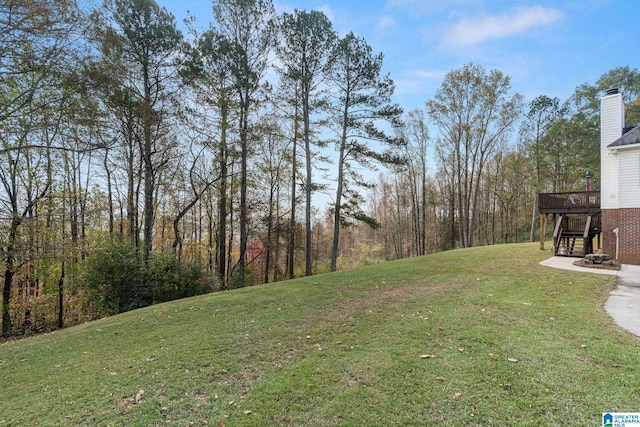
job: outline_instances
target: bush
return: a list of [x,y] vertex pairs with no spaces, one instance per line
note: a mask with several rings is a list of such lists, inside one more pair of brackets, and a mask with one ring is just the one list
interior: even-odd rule
[[150,305],[154,303],[164,302],[210,292],[214,289],[213,279],[207,273],[203,264],[198,262],[183,264],[172,252],[161,252],[153,256],[146,266],[134,244],[118,239],[107,241],[86,260],[85,281],[93,300],[107,315],[119,313]]
[[163,252],[153,256],[149,263],[147,272],[148,282],[153,298],[153,303],[164,302],[211,292],[214,288],[214,284],[211,276],[207,274],[205,267],[201,262],[193,261],[188,264],[183,264],[172,252]]
[[149,305],[153,300],[145,281],[145,270],[144,263],[140,258],[135,245],[120,239],[106,240],[100,249],[94,250],[93,254],[86,259],[85,281],[93,299],[108,315],[127,311]]

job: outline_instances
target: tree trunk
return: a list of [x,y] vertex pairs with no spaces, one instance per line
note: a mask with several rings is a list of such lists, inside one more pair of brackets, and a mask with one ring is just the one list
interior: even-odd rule
[[342,162],[343,156],[343,149],[341,149],[340,156],[340,160],[338,168],[338,178],[336,194],[336,198],[334,206],[334,225],[332,245],[330,271],[334,273],[337,269],[337,263],[339,242],[341,207],[341,199],[343,187],[343,166]]
[[142,73],[144,88],[143,111],[143,142],[142,153],[144,172],[144,254],[145,265],[149,263],[153,246],[153,231],[155,218],[154,215],[154,201],[155,177],[153,159],[153,142],[152,125],[153,117],[151,91],[151,83],[149,65],[147,58],[142,58]]
[[297,203],[296,199],[297,169],[297,152],[298,118],[298,107],[296,103],[294,118],[294,132],[292,152],[292,165],[291,188],[291,206],[289,232],[289,239],[287,256],[288,274],[289,279],[293,279],[295,277],[294,270],[294,265],[296,237],[296,213]]
[[104,166],[106,174],[107,195],[108,199],[109,230],[109,234],[111,237],[114,233],[114,226],[115,222],[114,217],[114,208],[112,182],[112,172],[108,166],[108,162],[109,150],[105,149]]
[[271,266],[271,262],[273,245],[272,241],[273,237],[274,219],[274,204],[275,202],[274,187],[275,186],[271,185],[269,199],[269,210],[267,220],[267,230],[265,250],[265,258],[264,277],[263,279],[264,283],[269,283],[269,274]]
[[61,330],[64,326],[64,289],[65,267],[65,262],[63,259],[61,266],[61,274],[58,283],[58,316],[57,327]]
[[2,305],[2,337],[9,337],[11,334],[12,328],[10,312],[10,305],[11,289],[13,285],[13,278],[15,274],[15,247],[17,236],[17,231],[21,221],[18,217],[16,212],[14,212],[14,217],[11,222],[5,255],[5,266],[3,292]]
[[242,103],[241,101],[240,126],[241,162],[240,210],[240,237],[238,281],[240,287],[245,286],[246,253],[248,240],[248,226],[247,183],[248,172],[247,168],[248,152],[248,110],[249,108],[248,101],[246,97]]
[[342,121],[342,133],[340,141],[340,145],[338,165],[337,188],[334,209],[334,225],[331,258],[331,272],[335,272],[337,269],[337,262],[339,242],[341,210],[341,201],[343,189],[344,173],[345,154],[347,138],[348,122],[348,112],[349,98],[348,93],[344,103],[344,107]]
[[303,103],[304,134],[306,169],[306,184],[305,193],[306,197],[305,218],[305,276],[310,276],[312,273],[312,240],[311,217],[312,177],[311,155],[310,134],[309,102],[308,95],[309,91],[304,91]]
[[213,199],[210,194],[207,200],[207,206],[206,210],[207,214],[207,248],[208,246],[207,255],[207,263],[208,267],[207,269],[208,273],[213,274],[217,271],[217,267],[215,263],[218,255],[216,241],[218,233],[214,220],[215,211],[213,205]]
[[[227,263],[226,269],[227,273],[226,277],[226,281],[227,285],[230,282],[231,276],[235,267],[232,268],[232,255],[235,232],[235,221],[234,198],[235,194],[231,193],[233,194],[229,194],[229,208],[228,212],[229,216],[228,221],[228,236],[226,237],[227,245],[226,261]],[[234,177],[235,173],[234,169],[234,164],[232,164],[232,168],[229,175]]]
[[530,237],[530,242],[533,243],[534,241],[534,236],[536,219],[537,201],[537,194],[534,193],[534,197],[533,204],[531,220]]
[[420,239],[421,239],[421,255],[426,255],[427,223],[427,191],[426,178],[427,174],[426,165],[426,159],[423,154],[422,159],[421,193],[422,191],[421,197],[422,201],[421,212],[421,217],[422,223]]
[[228,111],[226,102],[223,99],[221,111],[221,128],[220,143],[218,155],[218,161],[220,172],[220,178],[218,200],[218,227],[216,252],[217,276],[222,289],[226,289],[228,284],[227,277],[226,241],[227,233],[227,206],[228,202],[227,193],[228,165],[227,166],[228,156],[227,143]]
[[5,262],[4,287],[3,288],[2,321],[2,337],[10,337],[12,329],[10,311],[10,301],[11,289],[13,284],[14,268],[14,263],[15,261],[13,255],[7,255]]

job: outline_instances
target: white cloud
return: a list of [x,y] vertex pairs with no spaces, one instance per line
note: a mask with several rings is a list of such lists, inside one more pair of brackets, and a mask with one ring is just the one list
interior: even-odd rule
[[415,78],[424,79],[435,79],[440,80],[446,75],[447,71],[439,70],[416,69],[408,71],[408,74]]
[[327,5],[324,5],[317,9],[318,10],[324,13],[327,18],[332,22],[335,20],[335,16],[334,12],[331,7]]
[[414,14],[428,14],[445,11],[458,8],[477,3],[477,0],[387,0],[385,4],[387,8],[394,9],[400,9],[409,11]]
[[563,18],[563,13],[558,10],[537,6],[533,7],[514,9],[508,12],[496,15],[475,17],[462,19],[456,24],[446,30],[444,34],[443,43],[448,46],[468,46],[478,44],[488,39],[508,37],[512,35],[519,34],[531,28],[547,25],[557,21]]
[[396,23],[395,19],[391,16],[386,15],[381,17],[378,21],[377,26],[376,28],[377,32],[383,32],[388,29],[396,25]]
[[[293,13],[295,9],[302,10],[306,10],[306,9],[295,6],[286,3],[274,2],[275,9],[277,14],[281,14],[285,12],[288,13]],[[331,22],[335,19],[334,12],[329,5],[323,5],[312,9],[312,10],[317,10],[323,12]]]

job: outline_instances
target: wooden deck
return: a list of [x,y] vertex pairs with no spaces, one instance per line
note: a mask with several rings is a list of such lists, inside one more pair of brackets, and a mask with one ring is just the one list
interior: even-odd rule
[[544,248],[544,244],[547,216],[552,215],[556,223],[553,235],[554,241],[554,251],[555,255],[576,256],[585,256],[594,252],[594,239],[597,239],[597,248],[600,248],[601,219],[600,204],[600,191],[583,191],[585,192],[538,193],[538,206],[541,222],[541,249]]
[[544,193],[538,193],[538,201],[539,213],[544,214],[557,214],[561,215],[574,214],[592,214],[600,209],[600,191],[585,191],[583,192]]

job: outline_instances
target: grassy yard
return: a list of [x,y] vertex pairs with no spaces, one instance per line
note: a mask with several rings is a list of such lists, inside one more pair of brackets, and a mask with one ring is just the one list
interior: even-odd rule
[[158,305],[46,335],[0,345],[0,426],[162,426],[379,426],[476,425],[483,426],[600,425],[603,411],[640,411],[640,340],[614,326],[602,306],[616,279],[611,276],[555,270],[537,264],[550,255],[537,249],[535,243],[458,250],[359,269],[209,295]]

